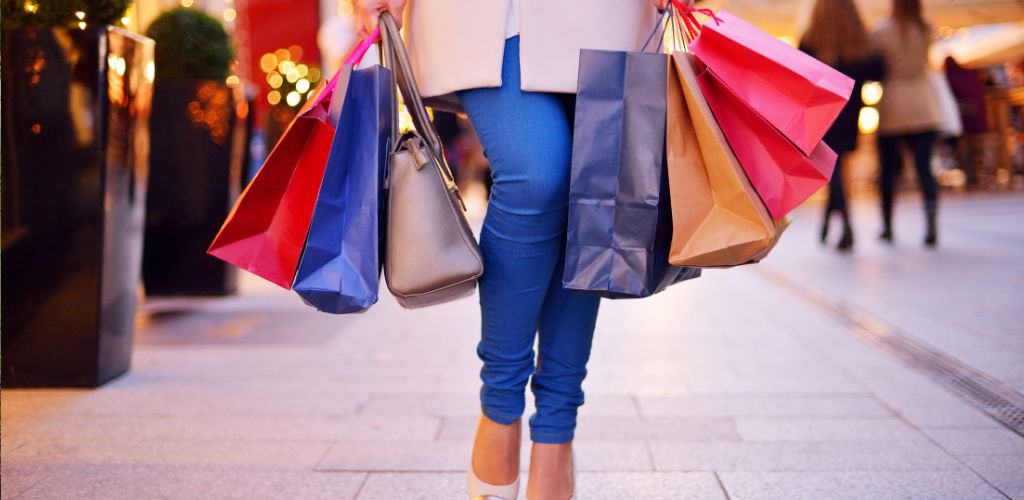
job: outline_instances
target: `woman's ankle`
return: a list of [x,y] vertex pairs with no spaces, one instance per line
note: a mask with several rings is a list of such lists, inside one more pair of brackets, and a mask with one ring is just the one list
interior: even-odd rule
[[519,458],[521,439],[521,418],[509,424],[500,424],[481,414],[476,433],[471,463],[475,473],[480,480],[490,484],[502,485],[514,482],[519,477]]
[[574,479],[575,460],[571,442],[554,444],[534,442],[531,452],[531,459],[527,489],[527,497],[543,499],[552,498],[568,498],[573,492],[575,488]]

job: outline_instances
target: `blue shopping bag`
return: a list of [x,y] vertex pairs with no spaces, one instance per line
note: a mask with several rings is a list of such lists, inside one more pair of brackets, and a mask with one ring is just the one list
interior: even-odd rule
[[565,269],[562,282],[565,288],[589,292],[610,298],[634,298],[652,295],[675,283],[700,276],[700,269],[671,266],[668,262],[672,228],[665,145],[668,56],[658,53],[623,52],[583,49],[580,54],[578,89],[576,101]]
[[381,266],[383,195],[383,184],[393,117],[394,83],[392,71],[378,65],[363,69],[353,69],[350,74],[326,168],[293,288],[306,303],[324,312],[339,314],[364,311],[377,301]]

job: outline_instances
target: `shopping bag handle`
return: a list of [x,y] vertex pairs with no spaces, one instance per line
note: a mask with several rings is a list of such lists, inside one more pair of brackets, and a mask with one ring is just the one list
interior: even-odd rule
[[369,37],[357,43],[345,58],[342,64],[330,79],[320,84],[317,91],[312,98],[308,100],[299,113],[306,112],[316,107],[322,107],[322,113],[329,113],[333,95],[345,69],[345,66],[358,64],[380,36],[380,28],[378,27]]
[[700,14],[707,17],[711,20],[715,21],[716,25],[720,24],[724,21],[717,16],[713,10],[709,8],[694,8],[691,1],[674,0],[669,1],[677,12],[678,20],[682,22],[682,29],[687,41],[694,41],[700,33],[702,28],[702,23],[697,19],[696,14]]
[[343,64],[348,65],[356,65],[362,60],[368,50],[380,37],[381,32],[379,25],[378,26],[369,37],[359,42],[346,57]]

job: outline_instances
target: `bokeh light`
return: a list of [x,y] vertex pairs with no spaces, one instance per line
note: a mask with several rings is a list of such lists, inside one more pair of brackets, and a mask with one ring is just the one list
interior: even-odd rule
[[861,97],[865,105],[870,106],[876,105],[882,97],[883,93],[882,85],[878,82],[874,81],[867,81],[863,86],[861,92]]
[[863,107],[860,111],[858,123],[859,129],[862,134],[870,134],[877,131],[879,122],[879,112],[874,108],[869,106],[867,107]]

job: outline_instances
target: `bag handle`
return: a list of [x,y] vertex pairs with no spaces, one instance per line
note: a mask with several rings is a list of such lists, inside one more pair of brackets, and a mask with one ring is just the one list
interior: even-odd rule
[[701,31],[702,27],[702,23],[696,18],[696,14],[701,14],[715,21],[716,25],[720,24],[724,21],[716,16],[715,12],[709,8],[695,8],[692,0],[670,0],[670,4],[678,13],[678,17],[677,24],[681,20],[682,24],[683,34],[686,42],[691,42],[697,38]]
[[354,65],[359,63],[373,44],[380,35],[379,26],[369,38],[360,41],[349,53],[345,58],[343,63],[329,80],[320,84],[317,91],[311,99],[308,99],[306,103],[300,111],[300,114],[318,107],[323,107],[317,112],[329,113],[331,106],[331,98],[335,92],[338,84],[347,65]]
[[359,42],[346,57],[343,64],[348,65],[356,65],[363,59],[369,48],[373,46],[381,34],[379,25],[369,37]]
[[[434,157],[433,163],[450,193],[454,195],[465,212],[466,205],[459,192],[454,176],[445,159],[442,142],[433,125],[422,100],[401,35],[390,13],[386,11],[381,14],[380,23],[383,27],[383,45],[387,54],[385,58],[386,63],[391,65],[401,94],[420,138],[426,143],[428,152]],[[391,136],[397,139],[393,142],[393,151],[399,146],[397,128],[398,124],[397,113],[397,95],[392,101],[393,124]],[[410,151],[417,156],[419,149],[416,138],[412,138]]]
[[407,52],[398,29],[393,18],[388,11],[383,11],[380,18],[382,28],[382,35],[387,41],[390,51],[389,58],[395,74],[398,86],[416,129],[429,147],[438,158],[443,158],[443,149],[441,140],[432,123],[425,107],[412,71]]

